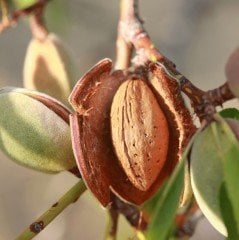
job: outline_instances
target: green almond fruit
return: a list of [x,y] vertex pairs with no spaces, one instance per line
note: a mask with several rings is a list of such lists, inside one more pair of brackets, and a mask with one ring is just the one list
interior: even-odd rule
[[68,104],[68,98],[75,83],[74,70],[73,64],[68,54],[64,45],[60,39],[54,34],[50,33],[44,40],[35,38],[32,39],[28,47],[25,59],[24,66],[23,74],[24,82],[24,87],[32,90],[36,90],[47,94],[61,101],[66,104]]
[[226,64],[225,71],[227,79],[227,83],[228,83],[230,89],[234,95],[238,98],[239,98],[239,48],[237,48],[230,56]]
[[[227,153],[229,153],[232,146],[230,141],[229,141],[224,133],[225,130],[220,122],[213,122],[203,131],[199,134],[194,143],[192,148],[191,155],[190,170],[191,182],[194,195],[200,208],[209,221],[219,232],[225,236],[227,236],[227,230],[224,224],[219,200],[220,192],[221,187],[224,181],[224,163],[227,159]],[[231,119],[226,119],[226,121],[237,138],[238,140],[239,134],[239,122],[235,120]]]
[[10,158],[18,163],[34,169],[46,172],[57,172],[65,170],[69,170],[75,167],[75,162],[71,145],[71,140],[69,124],[69,110],[58,101],[46,95],[24,89],[12,88],[5,88],[0,90],[0,149]]

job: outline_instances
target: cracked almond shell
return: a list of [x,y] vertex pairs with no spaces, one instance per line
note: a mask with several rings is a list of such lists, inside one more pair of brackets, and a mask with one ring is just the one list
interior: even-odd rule
[[[76,112],[70,116],[70,120],[73,148],[78,167],[85,182],[101,203],[106,207],[111,201],[111,191],[126,201],[139,205],[153,195],[165,179],[173,170],[179,158],[186,139],[192,132],[190,128],[192,124],[190,115],[183,102],[178,85],[175,81],[169,78],[157,64],[152,64],[144,69],[147,74],[143,76],[136,73],[127,73],[120,70],[111,73],[112,68],[112,64],[109,59],[105,59],[97,64],[78,81],[69,99]],[[167,122],[169,134],[168,145],[169,147],[162,166],[154,180],[143,190],[138,188],[129,179],[117,156],[116,150],[113,142],[111,128],[112,122],[110,116],[113,99],[120,87],[129,79],[141,79],[150,90],[164,115]]]

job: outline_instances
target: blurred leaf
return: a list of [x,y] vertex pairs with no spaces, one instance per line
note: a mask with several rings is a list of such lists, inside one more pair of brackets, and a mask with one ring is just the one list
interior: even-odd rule
[[[170,234],[172,229],[173,223],[179,204],[181,193],[183,189],[184,175],[184,168],[186,159],[188,154],[195,139],[200,132],[200,129],[192,138],[185,150],[183,154],[182,158],[176,167],[174,171],[163,188],[159,190],[160,192],[156,194],[154,199],[152,199],[152,205],[155,205],[151,220],[146,233],[147,240],[166,240]],[[156,197],[159,197],[155,204]]]
[[[226,159],[223,162],[223,166],[225,182],[226,189],[228,193],[228,196],[232,205],[236,223],[237,229],[239,229],[239,188],[238,184],[239,168],[239,143],[231,129],[225,121],[221,120],[221,123],[223,130],[221,137],[220,135],[218,140],[222,138],[222,137],[226,139],[227,141],[231,143],[231,146],[223,157]],[[225,147],[221,144],[219,149]]]
[[[70,22],[72,16],[70,7],[71,1],[59,0],[55,1],[53,1],[49,2],[48,6],[47,6],[45,14],[47,25],[47,27],[55,32],[65,34],[68,30],[69,32],[69,26],[71,26],[71,24],[75,24],[72,19],[72,22]],[[73,3],[74,6],[77,3]]]
[[180,207],[183,207],[189,204],[193,196],[193,193],[191,185],[190,172],[190,165],[188,160],[186,161],[185,162],[185,169],[184,173],[185,171],[184,178],[184,187],[182,195],[180,201]]
[[225,224],[227,228],[228,235],[228,239],[234,240],[238,240],[239,238],[239,234],[237,229],[234,215],[232,206],[228,197],[228,194],[225,187],[225,183],[224,182],[221,186],[219,198],[220,200],[220,206],[223,219]]
[[26,8],[32,5],[38,1],[36,0],[14,0],[14,2],[17,8],[20,9]]
[[224,118],[229,118],[239,120],[239,110],[235,108],[228,108],[226,109],[225,109],[219,112],[220,115]]
[[[44,11],[46,19],[46,24],[49,29],[53,29],[55,33],[56,32],[60,32],[65,33],[69,28],[69,20],[71,16],[71,12],[70,7],[71,2],[69,1],[62,0],[58,0],[56,1],[50,1],[47,5],[47,6]],[[16,9],[23,9],[31,6],[37,2],[39,0],[14,0],[10,1],[13,2],[15,6]]]
[[[0,90],[0,149],[12,159],[21,164],[34,169],[46,172],[57,172],[71,169],[76,166],[71,145],[70,128],[66,118],[62,116],[70,112],[61,104],[44,94],[39,94],[36,92],[12,88],[14,89],[4,89]],[[57,112],[53,112],[55,108]]]
[[166,240],[172,225],[179,203],[180,196],[183,188],[184,170],[184,161],[181,161],[177,166],[169,180],[161,196],[158,200],[157,206],[156,206],[149,227],[148,225],[147,239],[152,240]]

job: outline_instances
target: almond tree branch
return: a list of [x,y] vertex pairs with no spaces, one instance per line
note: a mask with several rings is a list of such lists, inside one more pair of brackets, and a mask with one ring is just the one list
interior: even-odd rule
[[117,231],[118,221],[119,214],[115,209],[111,208],[110,210],[109,208],[108,215],[109,215],[108,218],[108,223],[105,235],[105,240],[116,240]]
[[136,65],[144,65],[150,62],[155,62],[164,70],[167,75],[178,82],[181,88],[181,91],[188,96],[191,101],[193,107],[195,112],[201,121],[203,121],[204,117],[208,115],[209,117],[207,120],[214,114],[216,106],[221,105],[226,101],[235,98],[226,84],[216,89],[205,92],[193,85],[191,81],[184,76],[177,70],[175,65],[168,59],[157,50],[145,29],[144,29],[142,20],[139,18],[138,9],[138,0],[122,0],[123,9],[124,11],[122,15],[124,16],[121,20],[119,24],[119,28],[122,36],[127,43],[132,43],[136,51],[137,55],[134,61]]
[[83,181],[81,180],[77,183],[67,192],[59,199],[59,201],[54,204],[42,215],[28,227],[26,228],[24,232],[19,235],[16,239],[17,240],[27,240],[31,239],[37,235],[39,233],[50,223],[68,206],[72,203],[76,202],[81,195],[83,194],[86,189],[86,187]]
[[124,3],[126,2],[124,0],[120,0],[120,8],[118,30],[118,34],[116,44],[116,56],[115,69],[126,69],[130,66],[132,51],[132,45],[130,42],[126,42],[122,34],[120,23],[123,21],[127,21],[128,16],[129,15],[125,14],[129,12],[127,8],[129,5]]
[[52,0],[39,0],[34,4],[29,7],[22,9],[17,10],[12,13],[11,14],[8,19],[8,21],[2,21],[0,24],[0,33],[1,33],[11,27],[15,26],[21,17],[24,17],[33,14],[37,13],[39,16],[39,12],[42,12],[47,3]]

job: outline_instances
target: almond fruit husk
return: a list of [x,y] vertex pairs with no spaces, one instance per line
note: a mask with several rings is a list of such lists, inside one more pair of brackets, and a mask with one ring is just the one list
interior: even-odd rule
[[44,94],[24,89],[14,88],[5,88],[0,90],[0,109],[1,113],[0,118],[0,148],[9,158],[22,165],[41,171],[51,173],[59,172],[65,170],[69,170],[75,167],[75,162],[71,144],[69,121],[69,116],[70,112],[66,107],[56,100]]
[[57,99],[66,104],[68,104],[67,100],[73,87],[75,83],[74,70],[73,64],[68,54],[64,45],[58,37],[54,34],[50,33],[43,39],[32,38],[28,47],[25,59],[24,66],[23,74],[24,82],[24,87],[32,90],[36,90],[47,94]]
[[[153,195],[166,178],[173,170],[179,158],[186,139],[191,133],[189,128],[192,126],[191,117],[188,111],[185,107],[181,96],[178,84],[168,77],[161,68],[154,64],[144,68],[146,75],[142,76],[140,74],[124,72],[120,70],[111,73],[112,67],[112,62],[108,59],[104,59],[96,65],[79,80],[72,93],[69,99],[76,112],[70,116],[70,120],[73,148],[76,160],[82,176],[89,188],[96,196],[103,206],[107,206],[111,201],[111,192],[115,193],[119,197],[126,201],[139,205]],[[152,92],[167,121],[169,131],[169,135],[167,155],[164,163],[155,179],[143,190],[131,182],[117,156],[115,147],[113,143],[111,128],[112,123],[110,115],[113,99],[118,90],[122,84],[131,79],[143,79]]]

